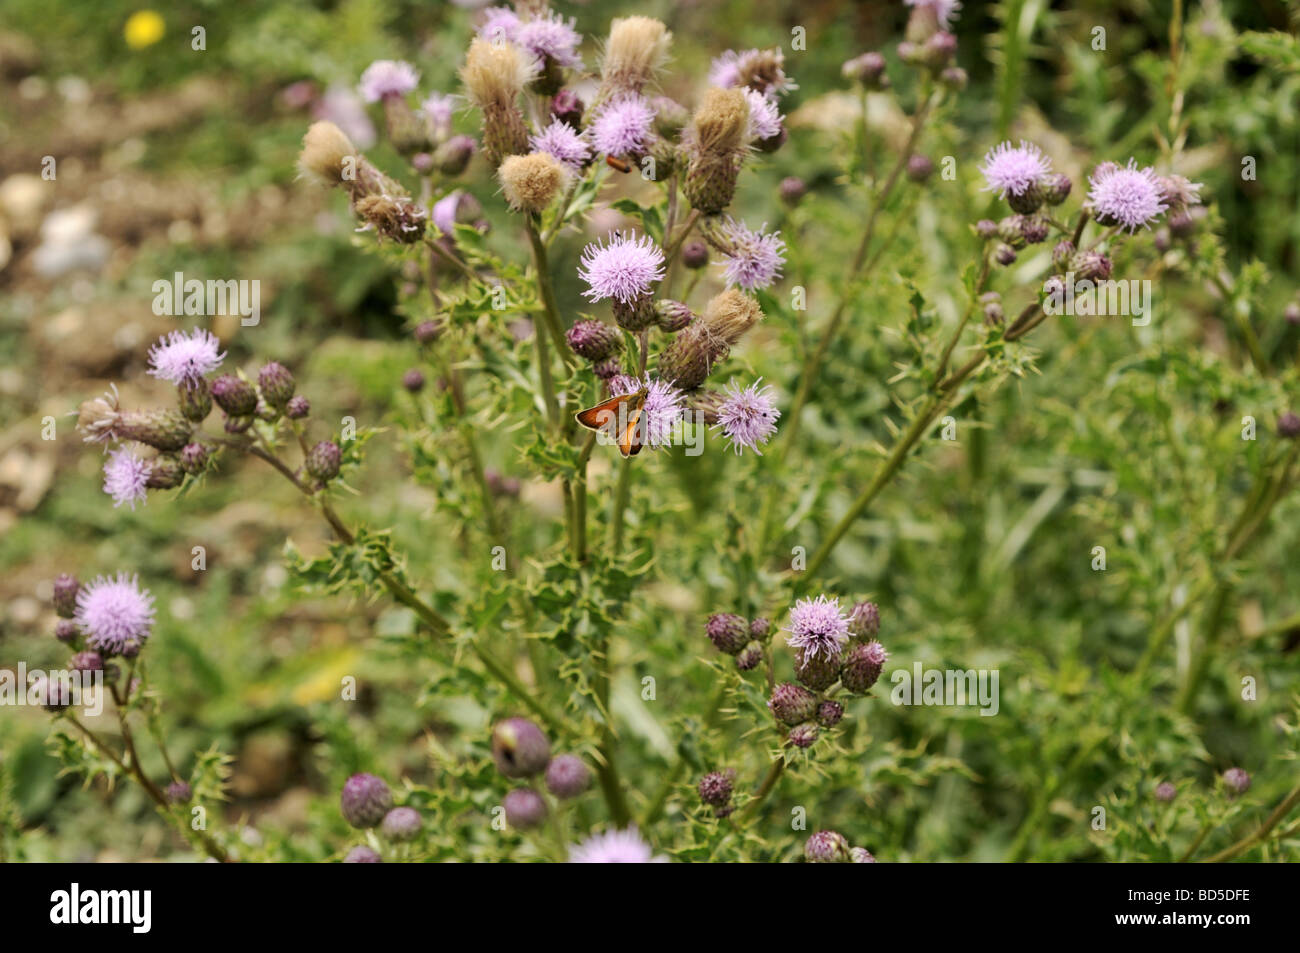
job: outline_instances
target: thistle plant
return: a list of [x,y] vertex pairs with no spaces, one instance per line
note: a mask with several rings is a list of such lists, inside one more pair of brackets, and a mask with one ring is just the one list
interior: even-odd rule
[[[352,77],[383,138],[365,149],[330,118],[303,125],[294,190],[348,216],[350,248],[390,279],[402,333],[382,382],[388,416],[344,415],[318,362],[263,351],[256,333],[222,337],[204,325],[166,333],[137,357],[169,399],[130,407],[115,388],[80,405],[77,428],[100,462],[107,520],[187,507],[256,466],[294,494],[323,536],[295,529],[284,558],[297,590],[344,612],[363,632],[347,665],[372,657],[402,667],[416,715],[385,728],[423,739],[418,759],[374,745],[376,728],[332,698],[311,710],[321,750],[312,783],[331,792],[310,818],[311,846],[254,849],[215,811],[227,791],[226,757],[210,747],[177,774],[145,663],[172,626],[133,575],[55,581],[56,637],[73,670],[103,671],[116,707],[120,745],[100,737],[54,692],[54,746],[67,768],[137,782],[182,837],[216,860],[312,859],[359,863],[472,859],[572,862],[777,861],[852,863],[917,859],[1229,859],[1294,851],[1294,790],[1261,818],[1260,792],[1292,787],[1274,763],[1239,764],[1212,730],[1230,668],[1251,650],[1227,630],[1239,597],[1266,598],[1251,552],[1292,515],[1300,467],[1293,336],[1257,333],[1250,303],[1266,282],[1259,267],[1230,268],[1209,169],[1193,160],[1185,99],[1204,86],[1210,52],[1194,77],[1180,19],[1151,136],[1069,136],[1038,122],[993,122],[966,100],[979,50],[959,39],[960,3],[906,0],[889,48],[852,51],[830,91],[803,80],[806,49],[713,50],[708,71],[678,73],[671,26],[645,15],[614,19],[600,31],[534,0],[475,14],[453,71],[422,58],[377,60]],[[1108,281],[1215,296],[1221,351],[1190,354],[1166,327],[1095,318]],[[1002,672],[999,728],[929,689],[927,669]],[[1068,542],[1099,533],[1126,577],[1109,589],[1044,549],[1055,518]],[[992,831],[937,836],[923,820],[969,791],[998,803]],[[1269,423],[1238,458],[1210,427],[1218,400]],[[1110,829],[1068,828],[1064,798],[1094,798],[1114,820]],[[618,435],[585,428],[575,415],[605,405],[626,412]],[[1172,467],[1188,517],[1165,491],[1146,498],[1157,465]],[[381,505],[409,475],[418,524]],[[170,776],[153,774],[136,752],[143,723]],[[1020,603],[1053,619],[1040,645],[1027,638]],[[998,453],[1020,439],[1034,463],[1018,470]],[[187,823],[195,805],[215,812],[203,829]],[[1133,737],[1166,739],[1161,751],[1135,749]],[[1174,535],[1154,545],[1153,510]],[[1122,446],[1141,427],[1150,455]],[[1120,620],[1099,633],[1098,607]]]

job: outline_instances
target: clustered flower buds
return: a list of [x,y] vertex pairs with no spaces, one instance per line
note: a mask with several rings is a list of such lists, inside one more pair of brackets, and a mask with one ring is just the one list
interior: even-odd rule
[[[508,779],[523,780],[542,775],[546,790],[557,800],[563,801],[578,797],[590,787],[591,771],[579,756],[567,753],[551,757],[551,744],[544,732],[530,719],[513,717],[494,725],[491,741],[493,759],[499,772]],[[530,830],[542,824],[549,815],[550,809],[545,798],[534,786],[519,786],[508,792],[503,802],[504,813],[509,826],[518,830]]]
[[728,816],[733,810],[731,803],[735,775],[734,771],[729,770],[724,772],[714,771],[703,776],[696,787],[702,802],[713,809],[714,816],[720,818]]
[[765,618],[760,617],[750,621],[733,613],[715,613],[708,618],[705,628],[707,637],[718,650],[735,658],[737,670],[748,671],[757,667],[764,657],[765,647],[770,638],[770,622]]

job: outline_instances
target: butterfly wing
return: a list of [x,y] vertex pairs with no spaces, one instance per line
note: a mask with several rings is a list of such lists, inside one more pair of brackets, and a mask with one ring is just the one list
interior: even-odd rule
[[612,432],[617,423],[619,414],[619,408],[634,395],[622,395],[610,398],[588,409],[581,411],[575,415],[577,422],[589,429],[598,431],[603,430]]
[[621,455],[626,458],[637,455],[643,447],[639,426],[644,404],[642,400],[642,406],[629,413],[627,426],[619,439],[618,444]]
[[612,397],[575,415],[577,422],[589,429],[606,432],[617,441],[621,454],[625,457],[633,456],[640,451],[642,444],[639,426],[647,395],[644,388],[634,393]]

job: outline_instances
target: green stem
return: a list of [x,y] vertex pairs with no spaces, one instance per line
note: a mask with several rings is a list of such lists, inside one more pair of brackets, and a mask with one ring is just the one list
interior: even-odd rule
[[1216,863],[1231,860],[1265,841],[1269,834],[1300,802],[1300,785],[1290,792],[1268,817],[1258,830],[1229,847],[1207,858],[1204,863]]

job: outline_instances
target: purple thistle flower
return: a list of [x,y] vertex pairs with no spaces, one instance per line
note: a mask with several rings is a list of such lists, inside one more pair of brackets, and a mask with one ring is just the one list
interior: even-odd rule
[[917,8],[928,9],[932,11],[941,30],[947,30],[950,26],[952,21],[962,6],[961,0],[904,0],[906,5]]
[[434,224],[442,233],[449,235],[453,233],[456,222],[456,215],[462,194],[459,190],[455,190],[434,204],[431,217]]
[[518,23],[511,38],[514,42],[540,59],[547,58],[561,66],[570,67],[582,67],[582,60],[576,51],[583,37],[574,29],[575,20],[571,18],[567,21],[559,14],[551,13],[545,17]]
[[566,122],[556,119],[539,134],[530,137],[530,147],[535,151],[548,153],[575,172],[579,172],[591,156],[591,147],[578,131]]
[[1037,183],[1039,179],[1050,172],[1050,162],[1037,146],[1022,140],[1019,146],[1013,146],[1009,141],[1001,143],[988,152],[980,169],[987,183],[983,191],[996,191],[1000,197],[1008,193],[1018,196]]
[[780,135],[782,130],[781,115],[774,101],[750,88],[746,88],[744,92],[749,106],[749,139],[759,141],[768,140]]
[[790,624],[788,628],[787,644],[792,648],[802,650],[806,656],[833,659],[839,657],[843,645],[848,639],[848,620],[837,598],[830,598],[822,595],[814,599],[799,600],[790,613]]
[[747,228],[743,223],[729,219],[720,230],[719,243],[723,259],[719,264],[723,267],[726,283],[730,286],[738,286],[749,292],[767,287],[780,277],[784,261],[785,242],[779,237],[779,232],[765,234],[766,223],[756,232]]
[[514,11],[505,7],[492,7],[487,10],[483,24],[479,27],[478,34],[486,39],[503,42],[514,40],[516,32],[520,26],[520,19]]
[[708,75],[709,85],[725,88],[729,88],[737,83],[739,79],[739,65],[743,55],[733,50],[727,50],[712,61]]
[[1167,206],[1162,197],[1161,183],[1151,167],[1139,169],[1131,157],[1126,168],[1110,163],[1099,165],[1089,180],[1091,187],[1088,198],[1099,223],[1120,226],[1132,232],[1141,227],[1149,227],[1150,223],[1166,210]]
[[643,380],[625,375],[619,375],[610,380],[610,392],[617,395],[632,393],[644,385],[648,390],[642,414],[645,444],[653,448],[670,444],[673,431],[682,418],[684,411],[683,397],[681,391],[666,382],[646,376]]
[[379,60],[372,63],[363,73],[359,81],[358,90],[363,99],[371,104],[389,96],[403,96],[413,90],[418,84],[419,74],[411,64],[398,60]]
[[579,276],[590,286],[582,295],[592,301],[610,298],[628,306],[649,292],[653,284],[663,278],[664,253],[647,235],[639,238],[610,234],[608,246],[593,242],[585,247],[580,262]]
[[438,135],[439,140],[449,136],[452,128],[452,118],[456,100],[455,96],[438,93],[432,93],[421,103],[420,110]]
[[120,573],[114,578],[100,576],[80,590],[77,597],[77,608],[73,620],[85,634],[87,646],[105,655],[125,654],[132,648],[137,649],[149,637],[154,620],[154,598],[148,590],[139,588],[137,576]]
[[783,71],[784,59],[780,51],[751,49],[742,52],[727,50],[712,61],[708,75],[709,85],[727,88],[741,85],[746,71],[766,60],[766,88],[761,91],[761,95],[774,97],[799,88]]
[[219,351],[219,340],[205,329],[196,328],[188,335],[182,331],[174,331],[162,336],[149,352],[149,375],[175,384],[192,383],[218,368],[226,355]]
[[133,510],[136,503],[145,501],[148,481],[153,471],[152,465],[129,447],[119,447],[109,453],[103,467],[103,491],[113,498],[115,508],[127,504]]
[[760,387],[761,378],[742,390],[734,381],[728,383],[723,400],[718,411],[718,422],[713,429],[720,429],[738,456],[746,447],[761,456],[760,446],[767,443],[776,430],[776,422],[780,414],[769,394],[772,390],[771,386]]
[[655,112],[645,99],[639,96],[629,95],[613,100],[603,108],[590,126],[589,133],[596,152],[616,157],[636,156],[643,153],[652,135]]
[[661,855],[654,855],[651,846],[643,840],[636,828],[632,826],[624,830],[613,829],[590,837],[578,845],[569,847],[569,863],[667,863],[667,858]]

